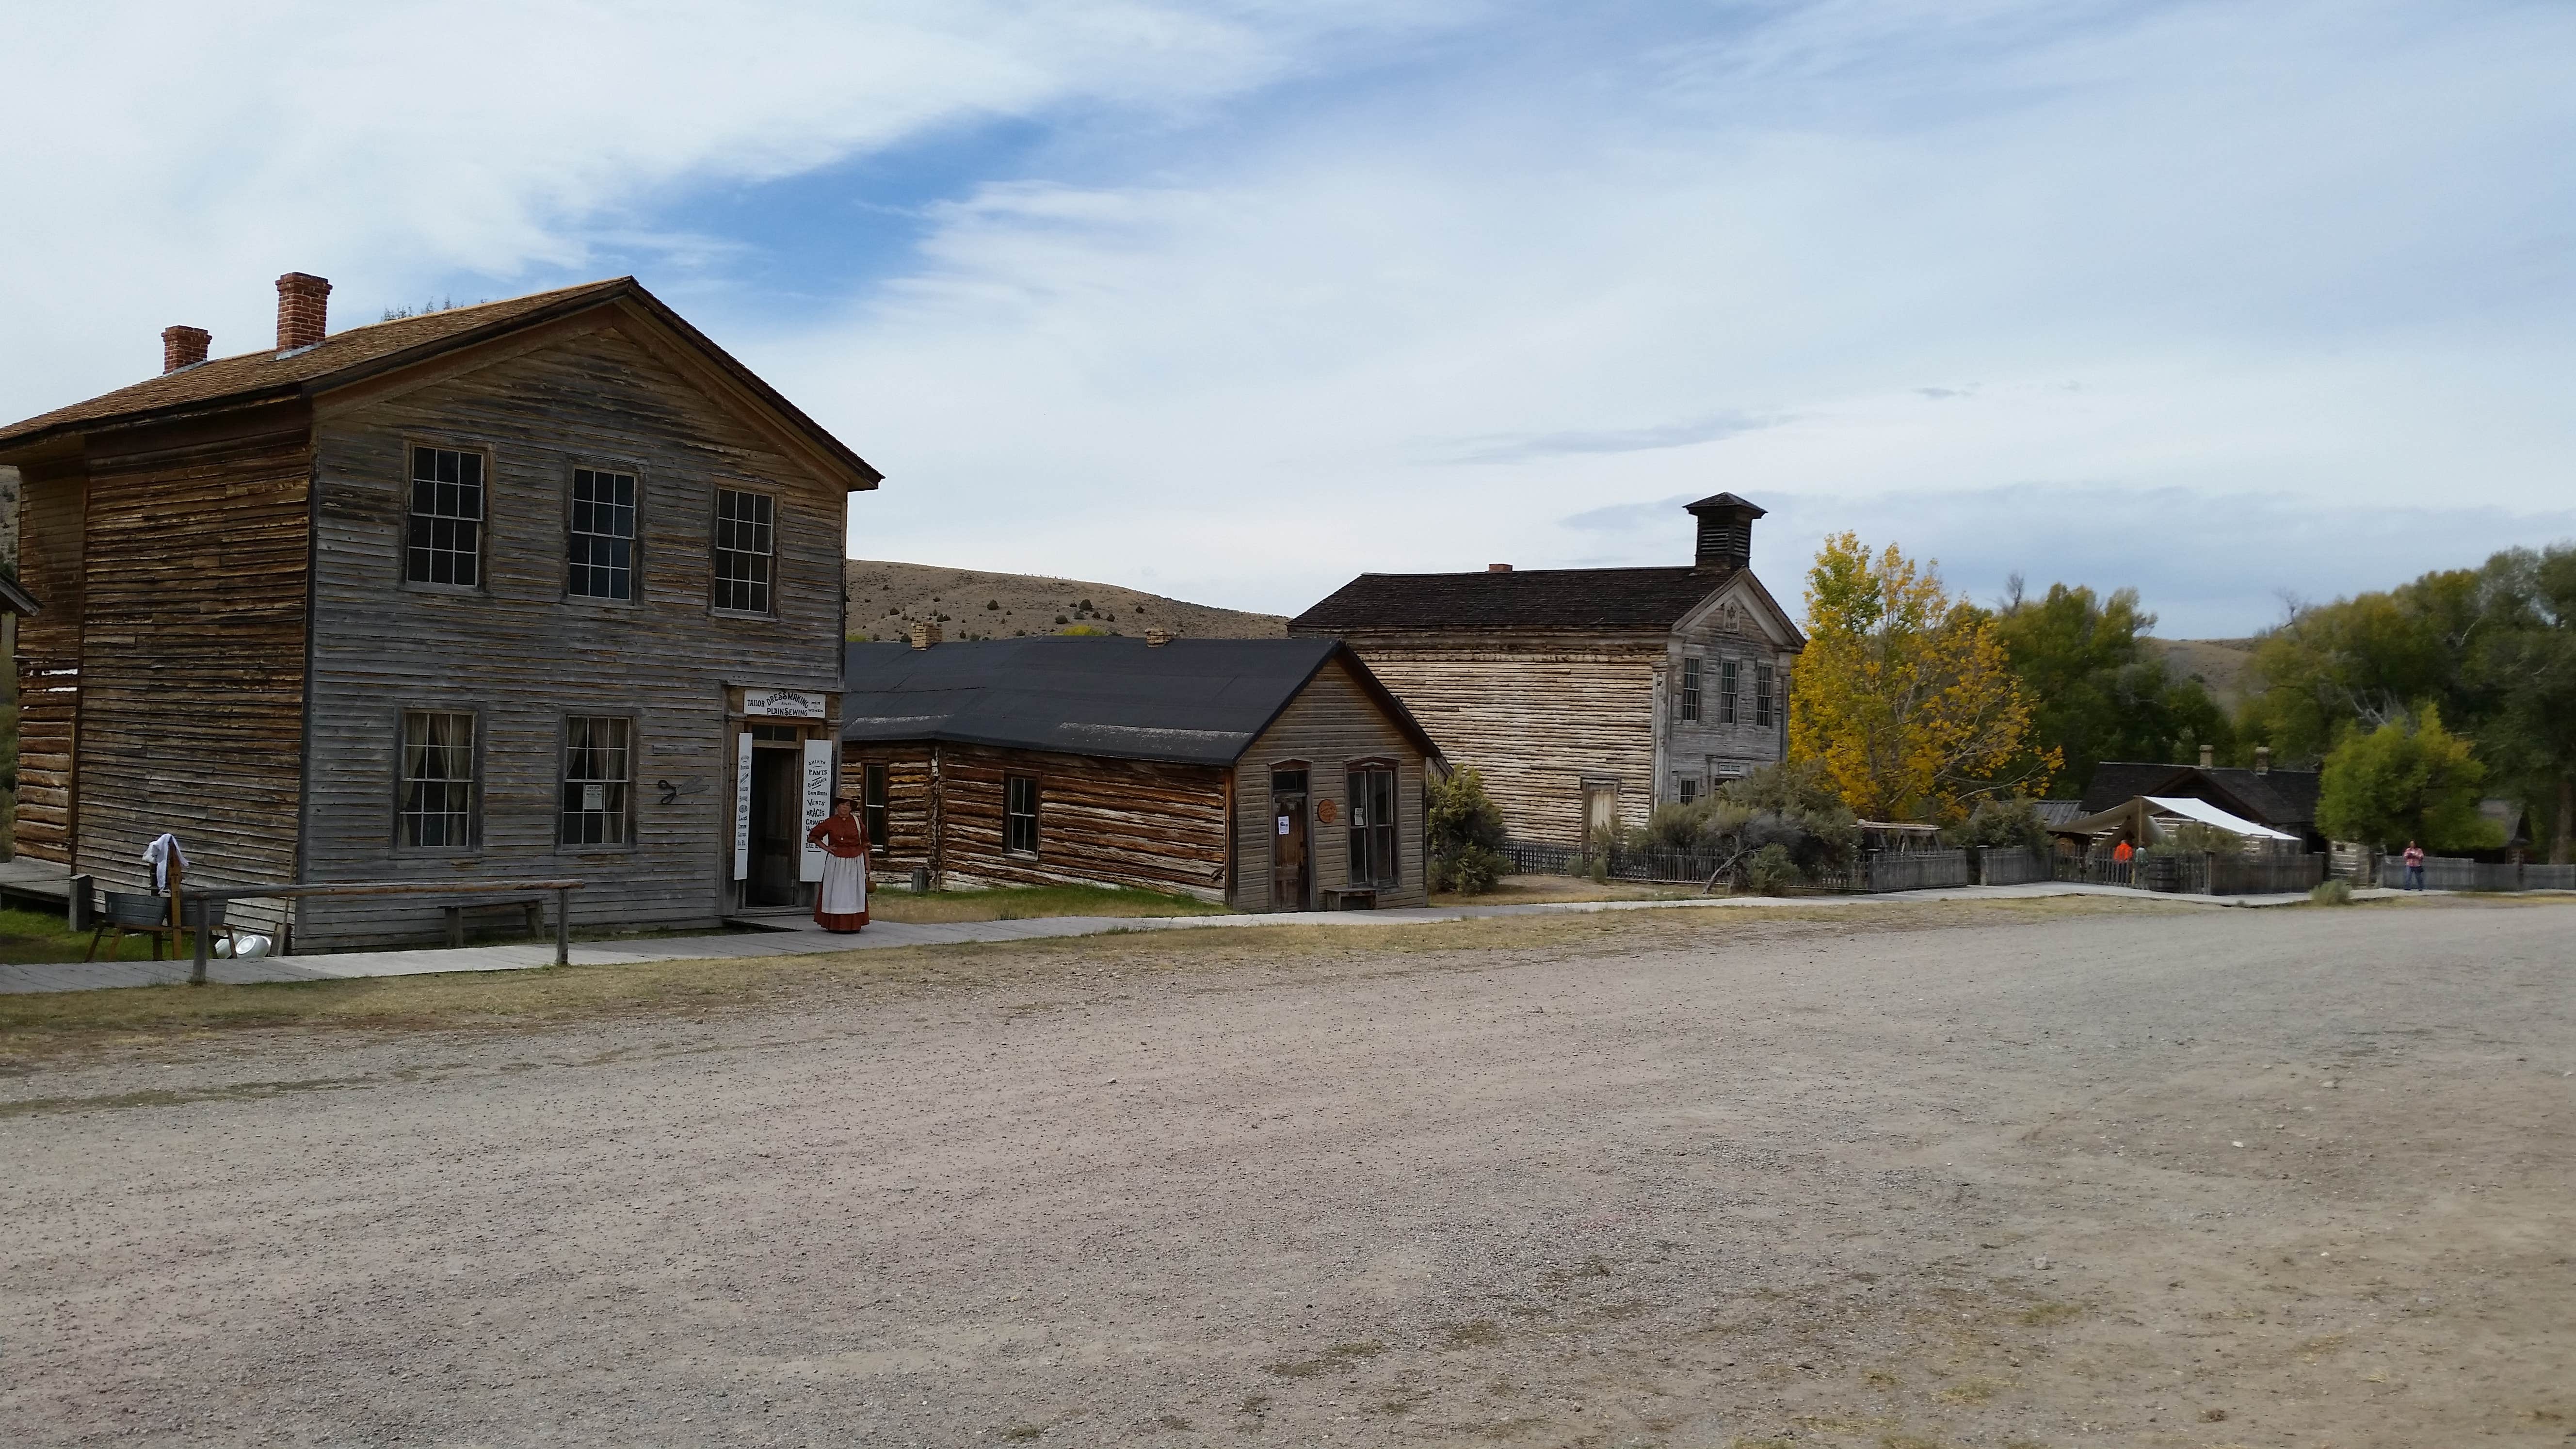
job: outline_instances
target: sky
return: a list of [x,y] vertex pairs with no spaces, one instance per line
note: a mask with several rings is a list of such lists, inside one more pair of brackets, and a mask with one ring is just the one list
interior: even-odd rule
[[1843,529],[1936,560],[1953,589],[1992,601],[2011,579],[2137,588],[2167,637],[2237,637],[2288,609],[2576,533],[2576,6],[2561,1],[1725,0],[1571,6],[1479,0],[801,4],[245,4],[98,5],[0,11],[0,51],[13,57],[0,246],[0,414],[21,418],[151,375],[164,325],[207,326],[219,356],[268,339],[279,272],[329,276],[335,325],[631,272],[887,474],[852,506],[852,555],[1112,581],[1211,604],[1295,613],[1359,572],[1687,563],[1690,499],[1731,490],[1770,510],[1754,534],[1756,570],[1793,609],[1818,540]]

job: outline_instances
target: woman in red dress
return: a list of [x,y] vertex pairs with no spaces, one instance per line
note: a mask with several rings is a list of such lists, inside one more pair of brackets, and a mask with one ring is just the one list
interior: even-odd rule
[[867,924],[867,866],[868,840],[851,799],[837,799],[832,814],[809,831],[808,843],[821,845],[826,853],[823,876],[818,888],[814,919],[826,932],[855,933]]

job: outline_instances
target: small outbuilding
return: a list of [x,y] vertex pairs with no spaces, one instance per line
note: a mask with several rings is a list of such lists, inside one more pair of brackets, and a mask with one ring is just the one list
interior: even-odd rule
[[848,645],[841,793],[860,800],[880,875],[892,881],[920,867],[940,886],[1090,884],[1169,891],[1246,910],[1290,911],[1425,904],[1424,788],[1428,771],[1445,768],[1439,749],[1412,715],[1344,643],[1331,638],[1194,639],[1053,636],[947,643],[925,627],[910,642]]

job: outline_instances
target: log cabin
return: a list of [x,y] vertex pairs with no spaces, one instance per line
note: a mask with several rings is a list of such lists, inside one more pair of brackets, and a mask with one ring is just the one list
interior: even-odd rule
[[1290,622],[1290,636],[1343,639],[1446,745],[1455,764],[1478,769],[1514,840],[1578,845],[1591,835],[1641,826],[1658,803],[1683,802],[1785,756],[1790,673],[1806,641],[1750,567],[1752,524],[1766,511],[1728,492],[1686,505],[1695,522],[1695,559],[1690,566],[1527,570],[1496,563],[1482,573],[1363,574]]
[[1442,768],[1440,750],[1406,709],[1348,648],[1331,639],[1175,639],[1156,629],[1141,638],[1060,636],[940,643],[936,624],[921,624],[908,643],[851,643],[848,652],[841,794],[860,801],[879,873],[897,879],[920,866],[939,887],[1086,884],[1165,891],[1255,912],[1426,904],[1423,794],[1427,771]]
[[[177,833],[199,885],[578,877],[574,924],[708,926],[747,906],[796,904],[819,873],[799,829],[829,796],[844,625],[841,576],[850,493],[877,487],[877,471],[629,277],[331,332],[325,279],[293,272],[279,279],[275,346],[211,360],[205,330],[168,328],[161,376],[0,429],[0,462],[22,473],[20,575],[45,606],[20,631],[21,762],[17,849],[114,889],[146,889],[141,850],[162,831]],[[270,903],[250,920],[309,950],[434,939],[446,918],[437,899],[372,895]]]

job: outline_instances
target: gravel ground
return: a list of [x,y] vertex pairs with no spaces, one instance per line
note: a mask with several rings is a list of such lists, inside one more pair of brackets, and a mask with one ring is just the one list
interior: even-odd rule
[[1272,959],[1207,942],[1114,938],[1048,954],[995,951],[982,981],[815,989],[726,1011],[439,1034],[263,1032],[30,1063],[0,1083],[0,1438],[31,1444],[1236,1444],[2405,1446],[2576,1443],[2574,907],[2426,903],[2224,913],[2075,903],[1842,911],[1833,919],[1639,912],[1570,937],[1500,922],[1484,949],[1429,953],[1368,932]]

